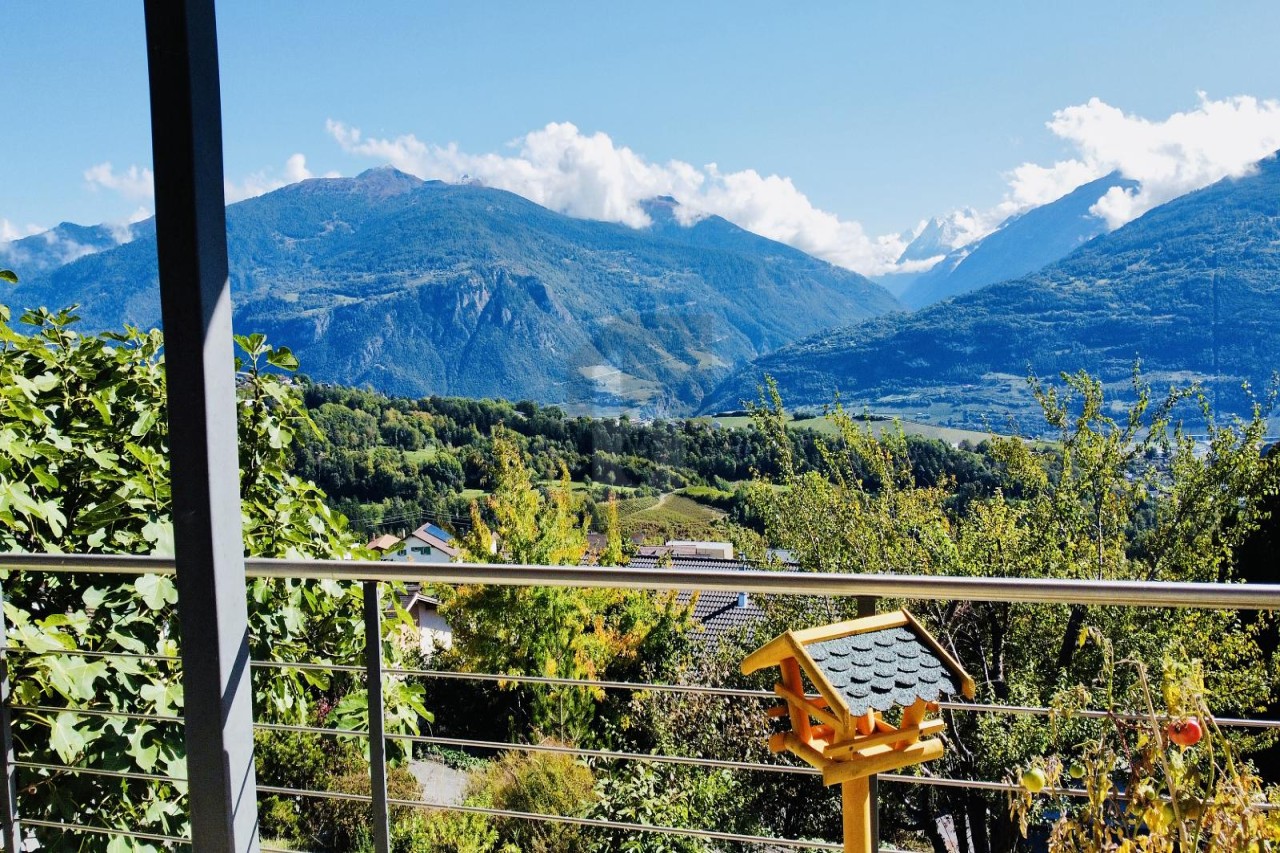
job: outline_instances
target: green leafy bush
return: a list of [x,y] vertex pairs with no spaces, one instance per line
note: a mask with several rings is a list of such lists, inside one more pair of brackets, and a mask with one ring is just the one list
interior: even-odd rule
[[442,810],[418,815],[408,823],[404,837],[407,851],[431,851],[435,853],[489,853],[497,848],[500,838],[497,830],[489,818],[472,813]]
[[[583,816],[595,800],[595,777],[589,768],[569,755],[554,753],[528,753],[510,750],[472,778],[465,804],[512,811],[565,816]],[[515,818],[492,818],[492,824],[497,832],[501,851],[509,848],[522,853],[584,853],[593,849],[590,829],[570,824],[533,821]]]
[[[589,815],[593,818],[655,826],[721,830],[733,823],[736,816],[725,813],[740,802],[739,780],[728,771],[627,761],[600,778],[595,791],[598,799]],[[719,848],[700,838],[656,833],[611,831],[597,831],[593,848],[600,853],[708,853]]]
[[[173,553],[162,337],[154,330],[80,336],[73,311],[28,311],[20,318],[28,332],[9,326],[9,310],[0,305],[0,551],[96,553]],[[10,674],[15,704],[66,709],[16,715],[13,735],[22,758],[42,763],[185,777],[185,748],[178,720],[184,707],[181,681],[174,663],[127,656],[178,654],[177,590],[171,578],[20,572],[5,579],[5,609],[12,655]],[[246,553],[261,556],[343,558],[366,556],[342,518],[327,507],[320,489],[288,472],[289,448],[296,433],[312,427],[294,386],[283,375],[298,366],[291,353],[252,336],[236,338],[245,355],[238,378],[242,510]],[[254,659],[350,661],[363,651],[360,586],[324,581],[255,579],[248,589],[250,652]],[[22,772],[21,810],[28,816],[176,835],[188,832],[184,781],[150,782],[53,771]],[[364,705],[362,688],[351,674],[334,675],[286,668],[253,674],[258,721],[304,723],[318,702],[336,704],[333,725],[350,727]],[[425,713],[422,687],[401,683],[388,693],[388,725],[411,731]],[[81,714],[79,708],[160,716],[162,721]],[[96,834],[76,840],[81,849],[107,849],[110,837]],[[40,829],[41,844],[57,847],[63,834]],[[398,651],[388,636],[383,653],[397,661]],[[106,658],[74,654],[80,650],[107,653]]]
[[[1082,644],[1092,641],[1100,645],[1105,663],[1095,684],[1080,687],[1054,710],[1070,721],[1078,704],[1103,704],[1110,717],[1089,729],[1080,743],[1070,743],[1068,726],[1053,727],[1065,749],[1061,754],[1037,757],[1010,777],[1083,790],[1085,797],[1058,802],[1048,840],[1050,853],[1101,853],[1116,850],[1144,853],[1266,851],[1280,843],[1280,813],[1268,810],[1280,797],[1280,788],[1266,784],[1253,767],[1241,760],[1237,744],[1220,729],[1209,710],[1203,665],[1175,647],[1165,659],[1158,690],[1150,681],[1145,663],[1131,659],[1116,660],[1112,643],[1092,627],[1082,634]],[[1037,794],[1024,783],[1020,792],[1010,795],[1010,809],[1025,837],[1030,823],[1046,820],[1047,794]],[[1117,673],[1124,668],[1137,674],[1129,689],[1117,689]]]
[[[307,824],[316,846],[327,850],[342,851],[360,848],[362,839],[368,838],[371,830],[371,806],[368,801],[330,798],[313,798],[307,810]],[[363,761],[352,761],[340,769],[334,769],[324,780],[324,790],[369,797],[371,788],[368,767]],[[410,772],[401,766],[388,769],[387,790],[389,799],[413,801],[422,799],[421,788]],[[409,837],[413,831],[414,809],[408,806],[393,805],[388,808],[393,841]]]

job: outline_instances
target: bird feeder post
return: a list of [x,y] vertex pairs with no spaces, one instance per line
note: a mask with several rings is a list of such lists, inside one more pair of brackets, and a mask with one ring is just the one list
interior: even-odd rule
[[[744,675],[777,665],[781,679],[773,689],[785,704],[769,709],[769,717],[789,719],[791,730],[775,732],[768,743],[772,752],[789,751],[822,771],[824,785],[841,785],[845,853],[873,853],[875,845],[870,776],[942,757],[944,744],[937,736],[946,727],[942,720],[928,716],[939,711],[937,701],[945,695],[974,696],[975,684],[965,671],[907,611],[901,610],[815,628],[787,632],[748,655],[741,666]],[[899,726],[893,726],[881,714],[894,706],[902,708]],[[818,691],[816,695],[806,693],[804,675]]]
[[870,784],[869,777],[863,777],[842,783],[842,801],[844,844],[844,853],[869,853],[874,849],[873,824],[871,809]]

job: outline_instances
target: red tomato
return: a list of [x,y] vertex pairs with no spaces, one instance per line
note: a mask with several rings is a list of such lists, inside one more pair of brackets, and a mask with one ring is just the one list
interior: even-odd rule
[[1170,740],[1177,745],[1184,747],[1193,746],[1201,740],[1203,732],[1200,724],[1196,718],[1186,718],[1188,719],[1174,721],[1169,724],[1168,733]]

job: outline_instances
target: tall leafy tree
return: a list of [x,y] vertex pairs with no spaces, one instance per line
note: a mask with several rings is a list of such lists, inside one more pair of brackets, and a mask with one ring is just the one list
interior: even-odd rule
[[[1250,421],[1217,426],[1210,420],[1208,439],[1199,443],[1170,425],[1178,405],[1203,401],[1192,391],[1174,391],[1157,401],[1135,371],[1135,404],[1116,418],[1098,381],[1083,373],[1065,376],[1061,386],[1033,386],[1057,440],[1048,444],[993,438],[991,451],[1001,468],[1002,486],[993,496],[956,503],[950,481],[918,485],[901,434],[875,438],[839,408],[831,415],[839,435],[822,448],[823,470],[802,472],[791,461],[781,400],[771,384],[755,412],[756,422],[775,448],[782,474],[772,486],[760,483],[751,494],[771,542],[791,550],[804,570],[981,576],[1206,581],[1232,580],[1234,547],[1265,517],[1262,499],[1275,485],[1280,467],[1261,453],[1266,423],[1260,408]],[[1262,708],[1273,692],[1268,660],[1257,642],[1258,624],[1231,612],[1178,611],[1163,613],[1119,607],[1035,606],[955,601],[910,603],[978,679],[981,701],[1045,706],[1090,686],[1102,665],[1095,647],[1079,648],[1086,625],[1110,641],[1118,655],[1146,661],[1155,669],[1170,650],[1188,650],[1204,660],[1218,712],[1243,712]],[[959,778],[994,779],[1031,756],[1054,747],[1051,729],[1035,718],[951,715],[951,747],[940,771]],[[937,814],[952,814],[962,844],[980,852],[1013,846],[1016,830],[1002,805],[980,792],[920,787],[896,818],[944,844],[935,824]],[[776,628],[818,623],[851,615],[851,601],[768,601]]]
[[[463,667],[500,674],[547,676],[591,681],[637,657],[642,648],[676,626],[676,611],[665,598],[631,590],[467,585],[447,593],[442,611],[454,629],[454,652]],[[567,473],[562,470],[560,481],[544,490],[536,488],[515,434],[499,428],[493,436],[490,476],[492,487],[485,514],[473,504],[471,530],[461,539],[463,558],[470,561],[576,566],[587,551],[586,518],[574,505]],[[593,739],[592,722],[603,691],[585,686],[547,686],[524,689],[529,723],[536,733],[579,743]]]

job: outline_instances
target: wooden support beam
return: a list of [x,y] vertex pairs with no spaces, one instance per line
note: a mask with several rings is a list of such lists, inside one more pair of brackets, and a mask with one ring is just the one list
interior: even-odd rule
[[[812,766],[822,770],[826,773],[834,764],[824,756],[822,752],[812,747],[806,742],[800,740],[794,732],[784,732],[782,736],[782,742],[786,751],[791,752]],[[771,750],[773,746],[773,738],[771,738]]]
[[774,692],[787,701],[789,708],[794,709],[798,708],[831,727],[835,731],[839,732],[843,731],[843,720],[830,712],[819,707],[814,703],[809,701],[802,695],[798,694],[783,684],[779,683],[774,685]]
[[891,771],[941,757],[945,750],[941,740],[932,738],[919,741],[901,750],[896,750],[888,745],[873,747],[847,760],[837,761],[826,760],[823,770],[824,784],[830,786],[873,774]]
[[[818,666],[810,659],[803,645],[797,640],[792,632],[788,632],[784,637],[793,650],[793,656],[797,662],[807,661],[808,665],[804,668],[808,673],[816,690],[822,695],[831,711],[840,716],[841,724],[837,727],[842,731],[850,728],[851,724],[847,702]],[[797,687],[796,692],[804,695],[803,687]]]
[[870,735],[876,730],[877,712],[872,709],[868,709],[865,714],[858,716],[855,721],[858,733],[864,735]]
[[770,641],[747,656],[741,666],[741,672],[745,675],[749,675],[761,669],[781,664],[787,657],[794,657],[794,646],[787,640],[793,633],[789,631]]
[[907,616],[903,610],[898,610],[818,627],[788,632],[793,639],[802,644],[829,640],[897,627],[909,625]]
[[[802,706],[808,704],[800,698],[800,704],[788,699],[789,714],[793,732],[802,740],[807,743],[811,738],[809,715]],[[783,681],[783,687],[796,696],[803,697],[804,689],[799,665],[794,657],[788,657],[780,663]]]
[[918,698],[913,704],[903,709],[901,724],[902,728],[906,728],[912,726],[917,726],[924,718],[929,704],[923,699]]
[[[816,694],[806,693],[804,698],[809,702],[821,709],[828,709],[830,706],[826,699],[820,695]],[[766,709],[766,716],[773,718],[780,718],[788,715],[788,705],[784,705],[772,706]]]
[[[836,760],[843,760],[847,757],[870,748],[890,744],[896,749],[900,749],[922,738],[939,733],[946,728],[942,719],[923,721],[920,726],[907,729],[895,729],[891,731],[883,731],[867,736],[860,736],[832,744],[823,752],[827,757]],[[897,744],[904,744],[900,748]]]
[[[901,726],[904,730],[910,728],[918,728],[924,719],[929,704],[923,699],[917,698],[913,704],[903,709],[901,721]],[[895,748],[902,748],[909,744],[912,740],[904,740],[895,744]]]

